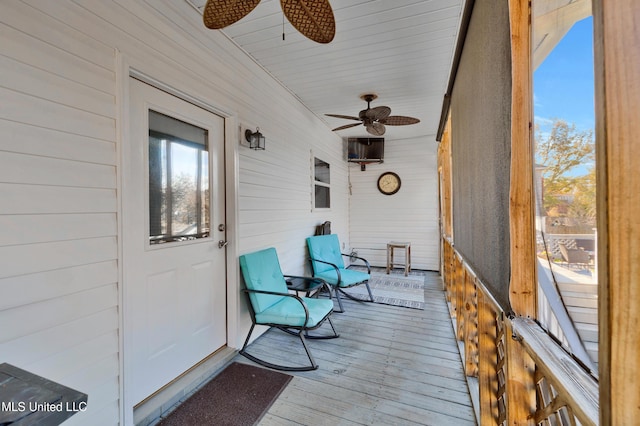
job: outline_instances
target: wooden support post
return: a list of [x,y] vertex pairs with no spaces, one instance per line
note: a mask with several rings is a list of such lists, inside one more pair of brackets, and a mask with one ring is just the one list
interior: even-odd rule
[[534,213],[532,125],[531,108],[532,101],[531,88],[530,9],[528,0],[509,0],[509,7],[511,34],[512,76],[511,140],[510,207],[510,251],[511,263],[510,302],[515,315],[536,318],[537,296]]
[[452,215],[452,191],[451,187],[452,183],[451,172],[451,118],[449,115],[439,148],[438,156],[440,173],[441,178],[440,185],[441,206],[442,228],[443,235],[451,240],[453,238]]
[[[537,304],[537,286],[535,248],[533,170],[532,123],[532,84],[530,26],[530,7],[529,0],[509,0],[509,8],[511,39],[512,92],[511,103],[511,147],[510,200],[510,253],[511,279],[509,289],[511,306],[516,316],[536,318]],[[521,345],[511,337],[511,330],[507,329],[506,343],[507,355],[507,425],[520,425],[533,424],[532,416],[536,408],[536,401],[534,377],[534,363]]]
[[636,424],[640,416],[640,393],[637,388],[640,381],[640,365],[637,360],[640,349],[640,240],[640,172],[640,144],[638,140],[640,133],[640,35],[638,29],[640,10],[637,0],[621,0],[611,1],[593,0],[596,100],[596,156],[597,178],[599,315],[600,345],[599,349],[600,409],[600,424],[604,426]]

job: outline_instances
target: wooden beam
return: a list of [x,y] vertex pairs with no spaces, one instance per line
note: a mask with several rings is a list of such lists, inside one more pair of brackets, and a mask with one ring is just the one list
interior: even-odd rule
[[567,402],[580,421],[583,426],[594,426],[598,424],[598,385],[595,379],[590,375],[543,330],[532,320],[520,318],[514,318],[510,323],[517,339],[521,341],[535,363],[536,368],[552,383],[559,397]]
[[[537,310],[537,284],[535,254],[534,203],[532,129],[532,83],[530,21],[530,5],[528,0],[509,0],[509,10],[511,37],[512,94],[511,101],[511,162],[510,185],[510,255],[511,277],[509,291],[511,307],[516,316],[536,318]],[[533,424],[532,416],[536,407],[536,401],[534,377],[535,365],[522,346],[511,338],[511,331],[508,326],[506,342],[508,375],[506,384],[507,410],[507,425],[522,425]]]
[[510,213],[510,264],[511,268],[510,297],[511,306],[516,315],[532,318],[536,318],[537,304],[537,291],[535,249],[533,165],[532,130],[532,101],[531,86],[532,74],[530,64],[531,55],[530,32],[530,9],[528,0],[509,0],[510,27],[511,31],[512,81],[511,134]]
[[637,360],[640,349],[640,243],[640,200],[638,189],[640,185],[640,145],[638,141],[640,130],[640,35],[638,28],[640,9],[637,0],[621,0],[611,1],[593,0],[596,97],[596,162],[597,172],[599,319],[600,341],[599,353],[600,381],[600,425],[636,424],[640,415],[640,393],[637,388],[640,381],[640,365]]
[[449,117],[446,123],[438,151],[438,156],[440,180],[440,199],[441,229],[444,238],[453,239],[452,224],[452,187],[451,146],[451,116],[449,113]]

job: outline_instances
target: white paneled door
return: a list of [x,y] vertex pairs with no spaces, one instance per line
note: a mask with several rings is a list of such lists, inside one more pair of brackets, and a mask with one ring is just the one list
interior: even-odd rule
[[129,138],[123,142],[122,186],[123,190],[123,260],[125,407],[129,410],[226,344],[226,296],[224,194],[224,118],[165,92],[132,78],[130,84]]

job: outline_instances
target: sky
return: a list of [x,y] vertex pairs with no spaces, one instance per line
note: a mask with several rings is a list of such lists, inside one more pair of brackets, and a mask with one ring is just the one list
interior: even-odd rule
[[534,73],[534,113],[536,122],[542,125],[549,120],[556,118],[562,118],[570,124],[575,123],[577,130],[595,129],[594,101],[593,25],[590,17],[576,23]]

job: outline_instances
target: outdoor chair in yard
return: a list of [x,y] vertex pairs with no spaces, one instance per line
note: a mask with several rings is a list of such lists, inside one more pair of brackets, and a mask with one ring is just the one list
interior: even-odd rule
[[[333,311],[333,304],[331,300],[306,297],[300,297],[290,293],[284,277],[295,278],[299,280],[309,280],[313,285],[322,286],[327,284],[323,281],[310,277],[295,277],[283,275],[275,248],[269,248],[240,256],[240,265],[246,288],[245,291],[248,296],[248,303],[252,321],[251,327],[240,353],[249,359],[261,365],[275,369],[289,371],[305,371],[314,370],[318,367],[307,345],[305,338],[314,339],[327,339],[339,337],[331,320],[330,316]],[[256,325],[264,325],[277,328],[290,334],[296,335],[301,341],[310,362],[309,365],[297,367],[274,364],[247,353],[247,346],[253,331]],[[307,332],[319,328],[326,320],[334,333],[330,335],[312,336]]]
[[581,249],[573,249],[567,248],[566,244],[559,243],[558,246],[562,256],[563,260],[569,265],[576,265],[580,267],[588,267],[591,261],[589,254],[585,251]]
[[[339,312],[345,312],[340,297],[340,293],[353,300],[362,301],[367,301],[355,297],[344,291],[345,288],[361,285],[365,285],[369,296],[369,301],[373,302],[373,296],[369,284],[371,269],[368,261],[363,258],[347,254],[341,253],[339,240],[336,234],[307,237],[307,243],[314,277],[320,278],[324,280],[329,284],[330,294],[331,298],[335,294],[340,310]],[[367,273],[355,270],[345,268],[343,257],[347,257],[358,260],[363,262],[367,269]]]

